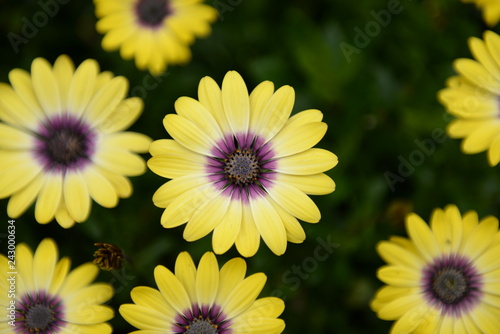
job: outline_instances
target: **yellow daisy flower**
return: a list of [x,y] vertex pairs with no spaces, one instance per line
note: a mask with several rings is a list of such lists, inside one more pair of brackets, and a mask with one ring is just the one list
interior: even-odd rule
[[494,217],[490,216],[479,221],[476,211],[469,211],[462,216],[456,206],[450,205],[443,209],[436,209],[431,216],[430,228],[418,215],[412,213],[407,216],[406,227],[410,238],[394,237],[377,245],[377,251],[388,264],[380,268],[377,275],[380,280],[387,284],[378,291],[370,306],[380,318],[386,320],[396,320],[390,333],[498,333],[500,326],[500,233],[498,229],[498,220]]
[[196,37],[204,37],[212,33],[210,24],[217,19],[217,11],[212,7],[201,2],[204,0],[94,0],[96,17],[100,18],[96,25],[97,32],[105,35],[102,41],[103,50],[110,51],[120,49],[120,54],[123,59],[135,58],[136,67],[142,70],[147,68],[154,75],[160,74],[166,70],[167,64],[180,64],[187,63],[191,57],[190,46],[194,41]]
[[483,17],[485,22],[491,27],[496,25],[500,20],[500,0],[462,0],[462,2],[467,3],[475,3],[477,7],[481,9],[483,13]]
[[269,248],[277,255],[285,253],[287,242],[301,243],[305,238],[304,230],[296,218],[311,223],[320,221],[320,213],[316,205],[306,194],[318,195],[331,193],[335,187],[334,183],[324,172],[337,165],[337,156],[326,150],[312,147],[321,140],[327,129],[319,110],[305,110],[289,118],[294,104],[294,90],[289,86],[282,86],[275,93],[273,83],[266,81],[257,86],[249,96],[245,83],[237,72],[231,71],[225,75],[221,90],[212,78],[206,77],[201,80],[198,91],[199,101],[188,97],[180,97],[175,104],[176,114],[169,114],[164,119],[164,126],[173,139],[157,140],[150,145],[150,152],[153,157],[148,162],[149,168],[158,175],[172,179],[157,190],[152,199],[157,207],[166,208],[161,218],[162,226],[172,228],[188,222],[184,231],[184,238],[189,241],[200,239],[213,230],[213,247],[216,254],[224,253],[235,243],[240,254],[247,257],[255,254],[258,249],[261,236]]
[[112,297],[114,291],[108,283],[97,283],[91,284],[100,271],[94,264],[90,263],[83,264],[70,272],[70,259],[66,257],[59,260],[57,246],[52,239],[44,239],[39,245],[34,255],[28,246],[22,243],[18,245],[15,251],[15,262],[10,260],[14,256],[9,254],[9,259],[0,253],[0,285],[1,289],[0,302],[2,310],[7,310],[7,316],[0,317],[0,333],[30,334],[46,334],[53,333],[66,334],[82,333],[103,334],[112,332],[111,326],[106,322],[113,318],[114,314],[113,310],[107,306],[101,305]]
[[132,132],[121,132],[134,122],[142,111],[143,101],[136,97],[124,99],[128,88],[128,81],[123,77],[115,77],[109,72],[99,73],[99,66],[95,60],[87,59],[76,70],[70,58],[64,55],[58,58],[53,67],[43,58],[37,58],[32,62],[31,74],[21,69],[14,69],[9,74],[11,85],[0,82],[0,198],[10,197],[7,209],[9,217],[17,218],[36,200],[35,217],[38,222],[44,224],[56,219],[61,226],[68,228],[87,219],[91,206],[91,198],[99,204],[108,208],[117,206],[119,198],[129,197],[132,192],[131,182],[124,176],[134,176],[142,174],[146,171],[145,161],[134,152],[147,152],[151,139],[144,135]]
[[146,286],[135,287],[131,292],[131,297],[134,303],[121,305],[119,311],[125,320],[140,330],[133,332],[138,334],[185,333],[228,334],[249,333],[269,334],[282,333],[286,325],[282,319],[276,318],[284,311],[284,304],[281,299],[273,297],[260,298],[256,300],[266,281],[266,276],[262,273],[257,273],[245,278],[246,270],[246,262],[240,258],[235,258],[229,261],[219,270],[217,260],[213,253],[209,252],[205,253],[197,268],[188,252],[182,252],[177,258],[175,266],[175,273],[162,266],[157,266],[154,271],[154,275],[158,290]]
[[498,103],[500,96],[500,36],[491,31],[485,31],[484,36],[484,41],[474,37],[469,39],[470,48],[475,59],[459,59],[454,62],[454,66],[459,75],[450,78],[447,83],[447,88],[440,90],[437,97],[450,114],[458,117],[449,124],[447,129],[448,135],[452,138],[465,138],[462,142],[462,151],[467,154],[474,154],[487,150],[489,165],[494,166],[500,162],[500,111]]

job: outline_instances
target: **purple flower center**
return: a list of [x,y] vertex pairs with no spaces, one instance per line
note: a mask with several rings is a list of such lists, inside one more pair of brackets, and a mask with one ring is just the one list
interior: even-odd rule
[[423,282],[424,292],[429,302],[441,308],[443,314],[452,314],[458,316],[464,311],[470,309],[479,299],[481,295],[481,277],[470,260],[464,257],[455,255],[450,255],[436,260],[424,270]]
[[225,316],[218,305],[199,307],[196,303],[192,308],[187,310],[182,314],[177,315],[175,321],[177,322],[173,325],[172,332],[178,334],[232,334],[232,330],[229,328],[231,325],[231,321],[227,320]]
[[168,0],[140,0],[136,3],[135,10],[136,14],[140,24],[149,27],[155,28],[159,27],[165,18],[171,14],[171,10]]
[[212,150],[213,156],[208,158],[207,165],[207,171],[212,182],[228,196],[246,201],[251,197],[263,195],[272,184],[275,177],[275,171],[277,164],[272,150],[260,137],[250,134],[246,135],[230,135],[218,142],[216,147]]
[[86,123],[67,114],[63,114],[49,119],[40,127],[35,146],[35,154],[42,163],[47,171],[64,171],[67,169],[82,167],[91,161],[91,157],[95,150],[95,142],[96,134]]
[[57,298],[49,295],[42,291],[43,292],[27,293],[18,301],[16,311],[16,326],[14,327],[17,333],[24,334],[42,334],[55,333],[59,332],[64,325],[63,315],[64,317],[62,302]]

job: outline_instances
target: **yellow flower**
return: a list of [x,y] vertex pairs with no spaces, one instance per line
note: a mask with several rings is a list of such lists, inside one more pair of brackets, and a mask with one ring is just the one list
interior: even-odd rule
[[168,64],[182,64],[188,62],[191,57],[190,46],[194,41],[196,37],[204,37],[210,34],[211,30],[210,23],[214,22],[217,17],[217,12],[213,7],[200,3],[204,0],[94,0],[96,17],[100,18],[96,26],[98,32],[105,35],[102,41],[103,50],[110,51],[120,49],[120,54],[123,59],[135,58],[136,67],[142,70],[147,68],[152,74],[156,75],[165,71]]
[[7,309],[7,316],[0,317],[0,332],[21,334],[76,333],[103,334],[112,332],[111,326],[107,323],[114,315],[113,310],[107,306],[101,305],[112,297],[113,293],[112,287],[106,283],[97,283],[91,284],[100,271],[93,263],[85,263],[70,272],[70,259],[66,257],[59,260],[57,246],[52,239],[44,239],[39,245],[34,255],[28,246],[22,243],[18,245],[15,252],[15,265],[11,261],[14,255],[9,254],[9,259],[0,253],[0,268],[1,287],[0,303],[4,313]]
[[14,69],[9,74],[11,85],[0,83],[0,172],[0,198],[10,197],[7,209],[8,215],[13,218],[19,217],[36,199],[35,217],[38,222],[44,224],[56,219],[61,226],[68,228],[87,219],[91,206],[91,198],[99,204],[108,208],[116,206],[119,199],[131,196],[132,186],[127,177],[143,174],[146,169],[145,161],[134,152],[146,152],[151,141],[146,135],[130,132],[121,132],[134,122],[142,111],[143,104],[141,99],[135,97],[124,99],[128,88],[128,81],[123,77],[115,77],[109,72],[99,73],[99,66],[95,60],[87,59],[76,70],[71,60],[65,55],[58,57],[53,67],[43,58],[37,58],[32,62],[31,74],[21,69]]
[[475,59],[459,59],[454,62],[454,66],[459,75],[450,78],[447,83],[447,88],[443,89],[438,93],[438,97],[449,113],[457,118],[450,123],[447,129],[449,136],[453,138],[465,138],[462,142],[462,151],[467,154],[473,154],[488,150],[488,161],[491,166],[497,165],[500,160],[500,110],[498,102],[500,95],[500,36],[491,31],[485,31],[484,36],[484,41],[474,37],[469,39],[470,48]]
[[182,252],[177,258],[175,266],[175,273],[162,266],[157,266],[154,271],[154,275],[158,290],[146,286],[135,287],[131,292],[131,297],[134,303],[121,305],[119,311],[125,320],[140,330],[133,332],[138,334],[169,333],[201,333],[214,334],[221,333],[228,334],[249,333],[270,334],[281,333],[285,327],[285,322],[277,317],[284,311],[284,303],[280,298],[270,297],[256,299],[264,286],[267,277],[262,273],[257,273],[245,278],[246,270],[246,262],[240,258],[235,258],[229,261],[219,270],[217,260],[213,253],[208,252],[202,257],[197,269],[188,252]]
[[213,231],[213,247],[216,254],[225,253],[234,243],[242,256],[253,256],[259,248],[260,236],[274,253],[280,255],[285,253],[287,242],[301,243],[305,238],[304,230],[296,218],[311,223],[320,221],[320,212],[315,204],[306,194],[318,195],[331,193],[335,187],[333,180],[323,173],[337,164],[337,156],[326,150],[312,147],[322,139],[328,127],[321,121],[323,114],[318,110],[306,110],[289,118],[294,104],[294,89],[286,85],[274,92],[274,85],[267,80],[255,88],[249,97],[245,83],[238,73],[231,71],[225,75],[221,90],[213,79],[206,77],[201,80],[198,93],[199,101],[188,97],[180,97],[175,104],[177,114],[169,114],[164,119],[164,126],[173,139],[157,140],[150,145],[150,152],[153,157],[148,162],[149,169],[161,176],[173,179],[159,188],[153,197],[154,205],[166,209],[161,218],[162,225],[168,229],[187,223],[183,237],[190,242],[199,239]]
[[377,275],[380,280],[387,284],[378,291],[371,305],[379,318],[386,320],[396,320],[390,333],[498,333],[500,326],[500,235],[498,229],[498,220],[490,215],[479,222],[477,212],[470,211],[461,216],[457,206],[449,205],[444,210],[436,209],[432,214],[430,227],[418,216],[414,213],[407,215],[406,228],[410,238],[394,237],[377,245],[377,251],[388,264],[380,268]]
[[467,3],[475,3],[477,7],[483,11],[483,16],[484,20],[490,27],[494,26],[499,22],[500,18],[500,0],[462,0],[462,2]]

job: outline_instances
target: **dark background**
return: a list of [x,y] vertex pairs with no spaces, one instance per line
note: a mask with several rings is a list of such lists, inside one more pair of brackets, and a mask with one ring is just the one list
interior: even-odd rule
[[[227,70],[237,70],[244,78],[250,91],[261,81],[272,80],[277,88],[286,84],[293,86],[297,95],[294,112],[312,108],[321,109],[330,128],[318,146],[332,151],[339,156],[339,165],[327,173],[337,182],[337,191],[327,196],[312,196],[323,214],[319,224],[303,224],[308,237],[302,245],[289,244],[286,253],[280,257],[273,255],[262,242],[259,252],[247,261],[249,274],[262,271],[269,277],[261,297],[273,294],[285,299],[286,307],[282,317],[287,325],[285,333],[388,333],[391,323],[378,319],[368,305],[380,283],[374,273],[383,263],[374,250],[376,243],[394,234],[404,236],[404,215],[413,210],[427,221],[433,209],[454,202],[462,212],[476,209],[481,217],[499,214],[500,191],[497,168],[489,168],[485,153],[466,155],[461,153],[459,140],[435,136],[443,132],[450,119],[435,97],[453,71],[452,60],[461,57],[471,57],[467,42],[469,36],[481,37],[486,27],[479,12],[473,5],[454,0],[401,1],[253,0],[219,0],[229,8],[213,26],[213,34],[193,44],[193,60],[185,66],[171,66],[153,89],[140,89],[154,82],[148,72],[136,70],[133,62],[121,59],[118,52],[106,53],[100,46],[102,36],[95,31],[94,7],[91,1],[70,1],[59,8],[26,44],[20,44],[17,54],[7,38],[9,31],[20,35],[24,24],[43,9],[38,1],[0,1],[0,82],[8,82],[8,71],[17,67],[29,70],[33,59],[40,56],[53,63],[59,54],[67,53],[77,64],[88,58],[95,58],[103,69],[130,79],[130,93],[145,98],[145,108],[142,116],[130,129],[158,139],[169,137],[160,122],[166,114],[174,112],[174,101],[181,96],[196,97],[199,80],[207,74],[220,83]],[[188,250],[197,263],[204,252],[211,250],[211,235],[191,244],[182,239],[183,227],[163,230],[159,221],[162,210],[152,205],[151,196],[166,180],[149,171],[145,175],[133,178],[134,194],[112,209],[105,209],[94,203],[89,220],[66,231],[55,222],[40,226],[34,219],[33,207],[16,221],[17,241],[36,247],[45,236],[57,240],[61,254],[72,256],[73,267],[93,259],[94,242],[114,243],[124,249],[129,259],[123,271],[101,272],[98,280],[112,283],[117,293],[109,303],[116,311],[121,303],[131,302],[129,292],[136,285],[155,286],[152,269],[161,263],[172,269],[178,252]],[[112,324],[117,334],[135,330],[117,312]],[[398,11],[379,24],[374,16],[399,2]],[[328,240],[336,245],[330,255],[318,248]],[[220,266],[238,253],[233,249],[218,258]],[[343,42],[357,49],[347,60],[342,50]],[[5,213],[2,249],[4,253],[8,218]],[[386,178],[389,174],[399,178],[390,186]],[[4,211],[8,200],[2,199],[0,205]],[[411,166],[402,171],[403,159]],[[370,35],[360,36],[367,29]]]

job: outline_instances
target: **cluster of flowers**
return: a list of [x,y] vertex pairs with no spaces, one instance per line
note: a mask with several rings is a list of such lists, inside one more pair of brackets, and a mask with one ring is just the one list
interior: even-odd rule
[[[390,333],[481,333],[492,334],[500,332],[500,235],[498,219],[490,216],[480,220],[476,212],[470,211],[462,215],[454,204],[443,209],[436,209],[431,215],[430,228],[417,214],[409,214],[406,220],[406,228],[410,238],[394,237],[377,245],[377,251],[387,264],[379,269],[377,277],[387,285],[378,290],[370,306],[382,320],[395,320]],[[500,111],[498,102],[500,95],[500,36],[491,31],[485,31],[483,40],[473,37],[468,40],[474,59],[459,59],[454,62],[454,67],[458,75],[449,78],[445,88],[438,92],[438,98],[450,114],[456,117],[447,127],[447,134],[453,138],[464,138],[461,148],[464,153],[473,154],[488,150],[488,163],[495,167],[500,161]],[[475,2],[483,11],[485,21],[491,26],[500,21],[500,0],[462,0],[466,2]]]
[[[106,71],[101,72],[97,61],[89,58],[76,67],[68,56],[62,54],[52,65],[42,57],[33,60],[30,73],[19,68],[9,72],[10,84],[0,83],[0,198],[9,198],[7,209],[9,217],[17,218],[35,203],[34,217],[41,225],[56,220],[64,229],[86,221],[93,201],[106,208],[116,207],[120,199],[133,194],[129,177],[144,174],[148,168],[169,180],[153,196],[153,203],[164,210],[160,223],[167,229],[186,224],[183,237],[189,241],[198,240],[213,231],[213,252],[223,254],[234,245],[242,256],[251,257],[257,252],[261,239],[277,255],[284,254],[288,242],[301,243],[306,237],[300,221],[315,223],[320,220],[320,211],[309,196],[334,192],[335,184],[324,172],[337,165],[337,157],[329,151],[314,147],[328,130],[319,110],[310,109],[291,116],[295,98],[293,87],[284,86],[276,90],[272,82],[264,81],[249,93],[242,77],[236,71],[228,71],[221,86],[207,76],[200,81],[197,99],[182,97],[175,102],[176,114],[168,114],[162,122],[171,138],[153,141],[147,135],[126,131],[142,113],[143,101],[137,97],[126,98],[129,81]],[[281,333],[286,325],[279,317],[284,309],[283,300],[272,297],[257,299],[266,281],[266,275],[259,273],[246,277],[246,262],[241,258],[231,259],[220,270],[214,253],[207,252],[196,267],[189,254],[184,252],[178,256],[174,272],[160,265],[155,268],[154,275],[158,288],[135,287],[130,294],[134,304],[123,304],[119,310],[122,317],[142,333]],[[71,271],[69,258],[59,260],[56,242],[48,237],[42,241],[34,253],[22,242],[17,248],[17,271],[15,305],[8,316],[0,318],[0,332],[25,333],[110,333],[112,329],[108,322],[115,312],[103,304],[114,295],[110,284],[92,283],[100,268],[109,269],[119,266],[123,259],[117,248],[102,243],[95,262],[84,264]],[[189,46],[195,38],[207,35],[217,14],[215,9],[196,0],[95,0],[98,31],[105,34],[101,44],[105,50],[119,49],[123,58],[135,58],[138,69],[147,69],[153,74],[161,74],[168,64],[179,64],[190,60]],[[0,287],[8,284],[9,258],[0,255]],[[0,304],[9,307],[9,294],[1,294]],[[147,164],[139,154],[148,152],[152,155]]]
[[[287,85],[275,90],[271,81],[262,82],[249,94],[243,78],[235,71],[227,72],[221,87],[208,76],[199,81],[198,98],[180,97],[175,104],[176,114],[168,114],[162,122],[171,139],[152,140],[147,135],[126,131],[142,113],[143,103],[139,97],[127,98],[128,80],[100,70],[97,62],[89,58],[76,68],[70,58],[62,54],[53,65],[43,58],[34,59],[30,73],[18,68],[9,73],[10,84],[0,84],[0,198],[10,197],[7,208],[9,217],[18,218],[35,202],[35,218],[41,225],[55,220],[66,229],[89,218],[92,201],[110,209],[133,192],[129,177],[144,174],[148,168],[168,180],[153,196],[154,205],[165,209],[160,222],[167,229],[186,224],[183,238],[192,242],[212,233],[213,252],[222,255],[234,245],[243,257],[255,256],[261,240],[277,255],[285,253],[288,242],[302,243],[306,235],[299,221],[317,223],[321,213],[308,195],[323,195],[333,192],[336,184],[324,173],[337,165],[337,157],[327,150],[313,148],[327,132],[320,110],[306,110],[291,116],[295,97],[293,89]],[[497,333],[500,328],[500,235],[497,218],[488,217],[480,221],[474,211],[461,215],[456,205],[432,213],[430,226],[413,213],[406,218],[409,238],[395,237],[376,246],[379,253],[388,264],[378,271],[378,276],[386,285],[377,293],[370,306],[382,319],[396,320],[391,333]],[[123,304],[119,310],[122,317],[142,333],[282,333],[286,325],[279,317],[285,308],[282,299],[271,297],[257,299],[267,279],[262,272],[246,277],[246,262],[236,257],[219,268],[215,254],[208,251],[196,266],[187,252],[178,255],[174,272],[160,265],[153,270],[158,289],[140,286],[131,291],[132,304]],[[102,305],[114,295],[108,283],[92,283],[98,274],[98,266],[88,262],[71,271],[69,258],[59,258],[55,240],[44,238],[34,253],[22,242],[17,248],[17,295],[12,313],[0,320],[0,332],[25,333],[111,333],[112,308]],[[168,65],[190,61],[189,45],[198,37],[206,36],[217,14],[214,9],[195,0],[95,0],[98,31],[105,34],[101,45],[107,50],[119,49],[123,58],[135,58],[137,67],[159,75]],[[471,48],[477,61],[462,59],[454,63],[458,73],[438,95],[450,113],[458,117],[447,129],[451,137],[463,138],[463,152],[474,153],[488,149],[489,163],[495,166],[500,160],[500,122],[498,118],[498,95],[500,91],[500,36],[486,31],[484,41],[472,37]],[[110,270],[123,260],[112,246],[103,245],[98,263]],[[8,290],[9,258],[0,255],[0,275],[2,291]],[[8,294],[1,294],[0,305],[9,309]],[[138,154],[150,152],[151,156],[147,164]]]

